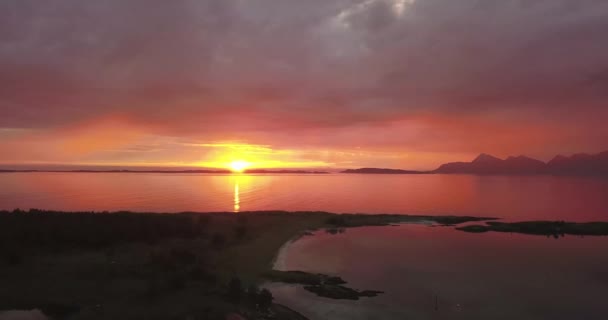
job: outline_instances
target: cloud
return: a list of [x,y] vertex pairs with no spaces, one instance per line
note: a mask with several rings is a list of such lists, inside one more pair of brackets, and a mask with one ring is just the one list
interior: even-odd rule
[[[555,132],[543,131],[541,136],[554,136],[546,150],[557,148],[555,140],[564,139],[570,144],[599,148],[608,136],[608,129],[594,124],[599,120],[607,120],[605,74],[608,67],[608,2],[601,0],[460,0],[318,0],[302,1],[254,0],[165,1],[159,0],[56,1],[8,0],[0,4],[0,128],[54,130],[87,124],[97,119],[120,118],[153,136],[184,137],[206,143],[217,141],[242,141],[260,144],[280,144],[289,149],[299,145],[335,146],[376,145],[414,149],[425,143],[436,151],[488,146],[477,134],[493,137],[493,132],[478,132],[475,128],[498,122],[505,132],[514,132],[525,123],[542,130],[562,129]],[[517,144],[516,135],[495,136],[509,144]],[[446,116],[458,125],[445,125]],[[366,132],[358,136],[347,132]]]

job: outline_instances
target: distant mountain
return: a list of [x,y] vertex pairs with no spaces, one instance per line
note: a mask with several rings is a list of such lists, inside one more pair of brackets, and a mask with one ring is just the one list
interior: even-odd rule
[[342,171],[341,173],[360,174],[428,174],[429,172],[418,171],[406,170],[395,169],[373,168],[360,168],[358,169],[350,169]]
[[524,156],[510,157],[505,160],[501,159],[485,154],[481,154],[471,162],[460,162],[448,163],[441,166],[433,172],[440,173],[457,173],[480,174],[538,174],[543,173],[546,164],[542,161]]
[[608,175],[608,151],[606,151],[601,153],[592,155],[588,154],[576,154],[570,157],[559,155],[548,162],[546,166],[548,172],[555,174],[585,175],[596,174],[603,174]]
[[557,156],[547,163],[531,158],[525,156],[509,157],[503,160],[486,154],[481,154],[477,158],[470,162],[456,162],[443,164],[433,172],[437,173],[488,174],[501,174],[505,175],[514,174],[543,174],[566,175],[601,175],[608,174],[608,151],[596,155],[582,154],[576,154],[570,157],[561,156]]

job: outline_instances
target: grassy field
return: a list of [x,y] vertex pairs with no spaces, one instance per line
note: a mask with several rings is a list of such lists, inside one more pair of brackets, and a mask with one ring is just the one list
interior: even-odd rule
[[[249,319],[303,319],[299,315],[280,306],[272,306],[269,310],[261,309],[255,298],[247,298],[247,288],[261,284],[270,270],[275,255],[283,244],[308,230],[427,221],[448,225],[481,219],[469,217],[439,217],[383,215],[338,215],[322,212],[189,213],[171,214],[118,212],[114,213],[95,213],[85,212],[71,213],[31,210],[27,211],[0,212],[0,310],[23,309],[39,309],[56,319],[224,319],[228,313],[239,313]],[[242,298],[234,297],[235,278]]]

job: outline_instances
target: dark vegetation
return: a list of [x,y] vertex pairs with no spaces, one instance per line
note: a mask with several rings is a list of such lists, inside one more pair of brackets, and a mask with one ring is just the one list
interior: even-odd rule
[[[224,319],[227,314],[236,312],[250,319],[303,319],[301,315],[273,303],[273,298],[269,291],[255,289],[270,277],[277,281],[292,281],[312,286],[340,286],[344,281],[335,277],[310,276],[302,273],[277,274],[270,271],[272,262],[280,247],[295,236],[312,230],[427,221],[441,224],[481,220],[477,218],[379,215],[335,215],[323,212],[300,212],[186,213],[168,214],[123,212],[109,213],[75,212],[71,213],[35,210],[0,211],[0,310],[37,308],[56,319],[152,319]],[[336,288],[316,288],[317,291]]]
[[286,308],[273,305],[271,293],[261,289],[253,300],[251,295],[243,295],[242,301],[235,301],[233,277],[238,276],[242,288],[256,286],[262,282],[260,274],[269,269],[271,261],[281,245],[302,229],[313,229],[322,226],[326,213],[288,214],[281,212],[252,213],[245,215],[226,213],[205,214],[193,213],[166,214],[121,212],[117,213],[98,213],[84,212],[70,213],[35,210],[0,211],[0,310],[39,308],[52,318],[89,319],[183,319],[190,317],[197,319],[224,319],[226,314],[236,311],[250,319],[291,319],[290,314],[298,315]]
[[370,290],[360,291],[343,286],[348,283],[341,278],[336,276],[331,276],[323,274],[316,274],[299,271],[285,271],[271,270],[263,275],[269,280],[275,282],[281,282],[295,284],[302,284],[306,290],[316,294],[321,297],[336,299],[358,300],[361,297],[374,297],[383,292]]
[[296,284],[311,285],[319,285],[323,284],[336,285],[346,284],[346,281],[345,281],[339,277],[334,276],[330,276],[322,274],[316,274],[299,271],[285,271],[271,270],[265,273],[264,272],[264,277],[269,280],[275,282],[279,282]]
[[45,248],[99,248],[134,242],[143,242],[152,244],[163,239],[174,238],[192,239],[205,235],[210,216],[186,214],[177,214],[171,215],[122,212],[110,213],[102,213],[82,212],[73,214],[32,209],[28,211],[15,210],[11,212],[0,211],[0,245],[5,244],[29,246]]
[[346,214],[342,215],[331,215],[326,220],[327,226],[345,228],[351,227],[370,226],[384,226],[401,223],[417,223],[426,221],[443,225],[454,225],[469,222],[493,220],[497,218],[481,217],[459,216],[434,216],[412,215],[390,215],[386,214],[370,215],[351,215]]
[[474,233],[480,233],[492,231],[498,232],[519,233],[524,234],[552,236],[556,238],[562,237],[566,235],[574,235],[581,236],[585,235],[594,236],[604,236],[608,235],[608,222],[595,222],[581,223],[558,221],[529,221],[527,222],[516,222],[512,223],[498,222],[488,222],[484,225],[471,225],[455,228],[462,231]]
[[317,286],[305,286],[304,289],[313,293],[321,297],[343,300],[358,300],[362,297],[374,297],[384,292],[371,290],[359,291],[344,286],[338,285],[319,285]]
[[233,277],[230,281],[228,287],[228,292],[227,294],[230,301],[236,304],[247,304],[255,310],[263,312],[268,312],[272,306],[273,297],[269,290],[265,289],[259,289],[256,285],[252,284],[246,289],[245,289],[241,280],[237,277]]

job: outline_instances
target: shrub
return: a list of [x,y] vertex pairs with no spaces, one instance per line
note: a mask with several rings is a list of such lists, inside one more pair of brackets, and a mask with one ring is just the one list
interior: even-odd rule
[[242,281],[237,277],[233,277],[230,281],[228,287],[228,298],[233,302],[239,304],[243,294]]
[[23,262],[23,258],[21,254],[20,254],[16,251],[12,250],[8,250],[10,251],[5,252],[4,257],[5,263],[11,266],[15,266],[20,264]]
[[244,225],[240,225],[235,228],[235,238],[240,241],[241,240],[243,240],[246,236],[248,232],[248,230],[246,226]]
[[250,303],[254,304],[252,305],[257,305],[257,302],[259,293],[259,289],[255,284],[254,286],[253,284],[249,286],[247,290],[247,297]]
[[224,235],[219,233],[215,233],[212,237],[212,239],[211,241],[213,246],[217,249],[222,248],[226,243],[226,239]]
[[257,304],[260,309],[264,311],[268,311],[271,306],[274,299],[270,291],[266,289],[262,289],[258,295],[258,297]]
[[175,248],[171,250],[171,254],[173,258],[182,264],[193,264],[197,262],[197,255],[191,251],[186,249],[177,249]]

